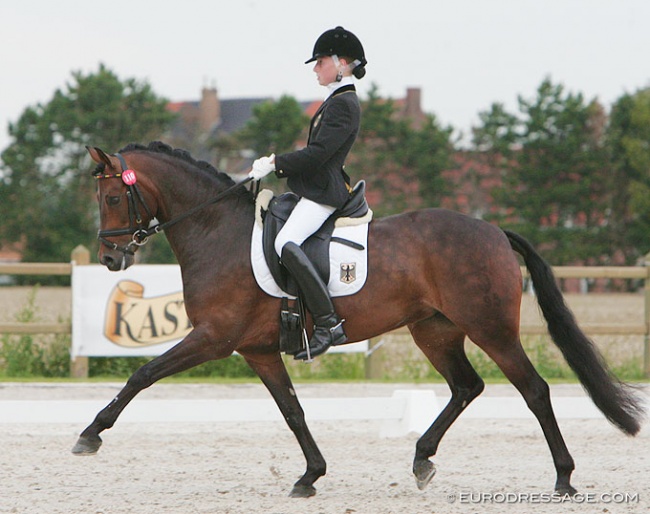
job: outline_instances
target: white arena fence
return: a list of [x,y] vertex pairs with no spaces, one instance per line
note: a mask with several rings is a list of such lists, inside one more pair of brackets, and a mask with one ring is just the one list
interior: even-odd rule
[[[305,398],[301,400],[308,421],[379,421],[379,437],[401,437],[412,433],[422,435],[449,400],[448,396],[437,397],[435,391],[426,389],[410,390],[395,390],[390,397]],[[124,412],[120,418],[120,423],[211,423],[236,422],[272,422],[285,423],[273,399],[196,399],[135,400]],[[37,401],[0,401],[0,424],[85,423],[105,406],[106,400],[41,400]],[[521,396],[508,396],[504,397],[484,396],[476,399],[463,414],[463,418],[488,419],[534,419]],[[560,396],[553,399],[554,410],[558,419],[577,419],[604,418],[587,396]]]

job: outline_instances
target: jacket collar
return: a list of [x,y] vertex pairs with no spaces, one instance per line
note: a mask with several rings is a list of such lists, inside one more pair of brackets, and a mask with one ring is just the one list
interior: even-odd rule
[[354,84],[350,84],[342,86],[333,92],[328,98],[331,98],[340,94],[352,91],[356,93],[356,88]]
[[335,81],[327,85],[328,93],[326,98],[330,96],[335,92],[343,87],[350,85],[354,85],[354,78],[351,76],[343,76],[340,81]]
[[[319,116],[325,107],[327,102],[331,99],[341,94],[352,92],[356,92],[356,88],[354,84],[348,84],[350,85],[345,85],[334,91],[320,106],[315,113],[312,118],[312,122]],[[310,128],[310,134],[313,126],[313,122]]]

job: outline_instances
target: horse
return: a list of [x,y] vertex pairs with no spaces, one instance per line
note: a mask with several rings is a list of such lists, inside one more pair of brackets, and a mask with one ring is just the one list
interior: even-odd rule
[[[551,403],[548,383],[538,374],[522,348],[519,332],[523,280],[517,253],[523,258],[551,337],[593,401],[609,421],[628,435],[635,435],[640,429],[644,406],[632,387],[614,377],[599,352],[578,326],[557,285],[551,267],[524,237],[495,225],[446,209],[424,209],[372,220],[368,228],[368,273],[366,285],[356,294],[334,298],[335,309],[344,319],[349,342],[362,341],[407,325],[416,345],[448,383],[452,398],[416,443],[412,469],[418,488],[424,489],[437,471],[433,462],[441,439],[461,413],[484,390],[484,382],[471,365],[464,350],[465,337],[484,351],[498,366],[523,397],[541,427],[551,453],[556,471],[555,492],[572,495],[578,491],[570,484],[574,462],[563,439]],[[154,141],[147,146],[134,143],[111,155],[96,147],[86,147],[95,164],[100,221],[98,260],[112,272],[131,267],[137,249],[150,234],[164,232],[180,266],[186,310],[193,329],[181,342],[136,370],[118,394],[81,433],[72,453],[80,455],[96,454],[102,442],[100,433],[112,427],[127,404],[141,391],[161,379],[208,361],[239,353],[265,384],[300,446],[306,461],[306,471],[292,487],[290,497],[308,497],[316,494],[315,481],[326,474],[326,463],[311,433],[279,350],[280,299],[265,294],[255,282],[250,261],[251,235],[255,214],[254,193],[215,168],[163,143]]]

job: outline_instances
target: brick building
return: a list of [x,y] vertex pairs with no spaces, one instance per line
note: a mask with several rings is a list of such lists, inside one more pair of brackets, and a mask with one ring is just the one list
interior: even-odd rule
[[[215,142],[221,137],[230,135],[244,127],[253,114],[253,108],[257,105],[274,100],[270,97],[264,97],[221,99],[215,87],[203,87],[199,100],[169,102],[168,110],[178,115],[178,118],[164,138],[173,146],[186,149],[196,158],[210,162],[218,168],[234,174],[242,173],[250,168],[253,156],[244,154],[236,162],[231,158],[225,162],[217,157]],[[394,101],[399,116],[408,117],[416,127],[421,126],[427,118],[421,107],[421,88],[408,88],[405,97]],[[305,114],[311,119],[322,103],[322,99],[299,102]]]

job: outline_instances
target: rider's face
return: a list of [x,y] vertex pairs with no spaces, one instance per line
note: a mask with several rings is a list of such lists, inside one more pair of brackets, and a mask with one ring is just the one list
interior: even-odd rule
[[331,56],[324,56],[317,59],[313,69],[317,76],[318,81],[321,86],[326,86],[331,83],[336,81],[338,70],[334,61]]

